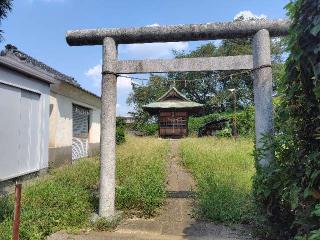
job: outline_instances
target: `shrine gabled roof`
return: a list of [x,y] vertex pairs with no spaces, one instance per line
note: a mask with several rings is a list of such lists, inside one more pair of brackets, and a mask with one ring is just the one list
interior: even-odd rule
[[174,92],[178,97],[179,98],[182,100],[186,101],[190,101],[187,97],[180,92],[174,87],[171,87],[167,92],[160,97],[157,101],[163,101],[167,99],[170,93]]
[[[188,110],[192,111],[199,110],[203,107],[203,104],[201,104],[191,101],[174,87],[173,87],[168,91],[155,102],[153,102],[143,106],[143,109],[151,113],[154,113],[160,110],[169,109],[175,109],[184,110],[188,111]],[[174,94],[174,99],[170,98],[170,94],[171,95]]]
[[178,109],[195,108],[199,108],[203,106],[203,104],[195,103],[197,102],[187,101],[164,101],[162,102],[154,102],[143,106],[143,109],[150,109],[154,108],[165,109]]

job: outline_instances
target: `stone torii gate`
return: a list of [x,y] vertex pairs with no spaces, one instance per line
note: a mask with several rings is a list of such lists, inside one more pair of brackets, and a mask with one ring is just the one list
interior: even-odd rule
[[[273,134],[272,77],[270,41],[270,37],[274,37],[287,35],[290,22],[282,20],[257,20],[255,21],[239,21],[224,23],[217,23],[147,27],[135,28],[119,28],[82,30],[68,31],[66,38],[69,46],[90,45],[103,45],[102,93],[101,120],[101,138],[100,145],[101,149],[100,162],[101,167],[100,174],[100,189],[99,212],[100,217],[111,219],[115,216],[115,143],[116,121],[116,94],[117,74],[150,73],[228,70],[254,70],[255,133],[256,137],[256,147],[261,149],[263,135]],[[253,55],[198,58],[190,58],[166,60],[131,60],[121,61],[117,60],[117,44],[190,41],[238,38],[243,37],[253,37]],[[266,167],[273,159],[274,151],[270,149],[265,151],[263,156],[259,163],[261,167]]]

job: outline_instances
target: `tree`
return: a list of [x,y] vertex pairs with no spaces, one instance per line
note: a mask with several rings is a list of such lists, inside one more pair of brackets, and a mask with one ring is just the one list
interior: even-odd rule
[[[0,0],[0,21],[1,21],[6,18],[9,12],[10,10],[11,12],[12,6],[12,0]],[[0,41],[2,40],[3,36],[2,37],[3,31],[4,30],[0,30]]]

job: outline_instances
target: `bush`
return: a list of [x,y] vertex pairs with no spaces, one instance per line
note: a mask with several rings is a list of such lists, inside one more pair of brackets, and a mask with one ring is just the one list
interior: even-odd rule
[[242,136],[253,136],[254,134],[255,125],[254,108],[255,107],[251,106],[246,108],[242,111],[237,113],[236,117],[237,121],[237,126],[238,134]]
[[116,121],[116,144],[119,144],[117,145],[124,143],[126,141],[125,136],[125,130],[126,124],[124,120],[125,119],[119,118],[117,118]]
[[228,125],[227,127],[223,129],[216,134],[217,137],[231,137],[232,135],[232,131],[230,127]]
[[[79,160],[72,165],[53,170],[49,175],[29,186],[23,187],[21,221],[21,239],[26,240],[33,240],[42,239],[54,232],[61,230],[70,230],[88,227],[89,219],[92,212],[98,208],[98,199],[97,194],[99,179],[99,162],[93,158]],[[136,138],[130,137],[126,143],[117,147],[117,169],[116,206],[121,209],[139,211],[141,215],[148,216],[152,215],[155,211],[163,202],[165,195],[165,160],[168,148],[167,143],[156,139],[140,138],[138,142]],[[0,198],[0,232],[1,240],[11,240],[12,227],[13,201],[11,197]],[[95,227],[100,228],[106,227],[105,223],[101,222]]]
[[143,133],[148,136],[152,136],[157,134],[159,127],[158,129],[158,124],[156,123],[148,123],[144,124],[141,124],[143,125],[139,126],[138,131],[142,132]]
[[119,144],[117,145],[124,143],[126,141],[125,134],[125,129],[123,128],[118,128],[117,126],[116,131],[116,144]]
[[236,142],[232,139],[205,137],[203,138],[190,138],[182,140],[180,151],[183,165],[190,169],[197,183],[197,193],[196,197],[197,207],[196,212],[199,217],[217,222],[230,223],[246,223],[251,221],[253,217],[254,209],[252,194],[252,183],[251,179],[255,171],[253,158],[251,154],[253,147],[251,140],[239,138]]
[[[188,125],[190,134],[197,134],[199,131],[201,127],[202,127],[207,123],[218,120],[227,119],[229,120],[230,124],[226,126],[230,131],[231,132],[232,123],[234,118],[234,113],[230,112],[225,112],[221,113],[215,113],[199,117],[191,117],[190,116]],[[250,106],[252,107],[248,107],[243,110],[236,113],[237,126],[238,134],[244,136],[252,136],[254,132],[254,107]],[[224,133],[230,132],[228,130],[224,129]],[[220,134],[224,135],[223,133]]]

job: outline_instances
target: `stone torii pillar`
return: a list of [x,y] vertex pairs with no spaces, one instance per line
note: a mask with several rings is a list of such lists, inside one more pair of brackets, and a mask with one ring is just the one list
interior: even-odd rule
[[[272,143],[270,137],[273,138],[273,130],[274,126],[273,119],[273,115],[272,92],[273,94],[272,78],[271,57],[270,36],[268,30],[262,29],[255,34],[253,40],[253,56],[254,80],[253,84],[254,88],[255,121],[255,126],[256,148],[260,150],[262,155],[259,160],[259,165],[262,167],[267,167],[269,163],[273,161],[274,155],[274,151],[272,147]],[[265,142],[266,143],[270,144],[270,148],[262,149]]]
[[113,70],[114,63],[117,59],[117,45],[113,38],[106,37],[103,41],[103,58],[102,77],[101,90],[102,94],[101,99],[101,116],[100,147],[100,181],[99,216],[109,218],[115,215],[115,169],[116,165],[115,161],[116,133],[116,110],[117,88],[117,77],[114,68]]
[[[235,70],[254,69],[254,85],[256,140],[257,149],[262,147],[263,135],[273,134],[272,101],[272,79],[270,51],[270,36],[274,37],[287,35],[290,22],[281,20],[257,20],[255,21],[239,21],[224,23],[192,24],[167,26],[160,26],[132,28],[93,29],[68,31],[66,37],[68,44],[72,46],[87,45],[103,45],[103,62],[101,122],[100,161],[101,168],[100,173],[100,192],[99,215],[111,220],[115,215],[115,152],[116,92],[117,74],[122,73],[128,74],[132,73],[204,71],[225,70]],[[190,41],[224,39],[241,38],[254,36],[253,47],[253,56],[240,56],[162,60],[137,60],[117,61],[117,44]],[[273,149],[266,151],[259,163],[261,167],[265,167],[273,160]]]

